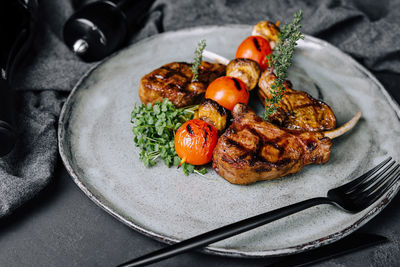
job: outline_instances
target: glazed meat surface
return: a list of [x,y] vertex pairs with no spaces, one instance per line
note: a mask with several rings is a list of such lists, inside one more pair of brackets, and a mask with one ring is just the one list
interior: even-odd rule
[[303,166],[310,164],[322,164],[329,160],[331,144],[331,140],[322,133],[316,132],[302,132],[290,133],[262,119],[249,108],[242,104],[237,104],[234,108],[232,114],[234,121],[219,139],[213,154],[213,167],[220,176],[234,184],[250,184],[259,181],[272,179],[295,173],[301,170]]
[[[269,117],[269,121],[281,127],[293,130],[310,131],[325,131],[334,129],[336,125],[336,118],[331,108],[323,102],[315,99],[305,92],[292,89],[292,85],[289,81],[285,81],[285,91],[277,111]],[[266,70],[262,74],[259,80],[259,86],[258,95],[263,104],[265,104],[265,100],[272,97],[271,88],[276,78],[275,74],[270,70]]]
[[203,61],[199,69],[198,81],[192,81],[193,74],[191,68],[191,64],[183,62],[175,62],[164,65],[161,67],[142,77],[141,81],[140,81],[139,94],[141,101],[145,104],[150,103],[161,102],[164,98],[168,98],[176,107],[182,107],[197,104],[201,101],[208,86],[212,81],[221,76],[225,75],[225,66],[221,64],[205,62]]

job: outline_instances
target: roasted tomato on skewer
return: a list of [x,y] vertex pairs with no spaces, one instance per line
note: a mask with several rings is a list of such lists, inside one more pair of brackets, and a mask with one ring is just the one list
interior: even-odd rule
[[218,131],[211,125],[202,120],[197,119],[193,119],[188,121],[181,126],[177,131],[175,135],[175,148],[176,152],[181,159],[181,163],[178,165],[180,166],[185,162],[195,165],[203,165],[211,161],[213,151],[217,143]]
[[206,91],[205,98],[211,99],[213,100],[225,108],[232,111],[234,106],[238,103],[248,104],[249,98],[249,92],[247,86],[239,79],[232,77],[227,76],[223,76],[213,81],[208,87]]
[[269,66],[267,56],[273,52],[269,43],[266,39],[260,36],[249,36],[240,44],[235,54],[235,58],[246,58],[251,59],[257,62],[260,66],[261,70],[265,70]]

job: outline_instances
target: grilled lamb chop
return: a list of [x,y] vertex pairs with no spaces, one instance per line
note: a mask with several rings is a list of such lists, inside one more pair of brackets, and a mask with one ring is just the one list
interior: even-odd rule
[[191,68],[191,64],[182,62],[175,62],[164,65],[161,67],[142,77],[141,81],[140,81],[139,94],[141,101],[145,104],[150,103],[161,102],[164,98],[168,98],[176,107],[183,107],[199,103],[203,99],[205,91],[210,83],[217,78],[225,74],[225,66],[220,64],[205,62],[203,61],[199,69],[198,81],[192,81],[193,74]]
[[296,173],[301,170],[303,166],[311,164],[321,164],[325,163],[329,160],[331,144],[331,139],[340,135],[354,127],[361,115],[359,112],[353,119],[343,126],[336,130],[325,133],[321,132],[298,132],[291,133],[267,122],[258,116],[249,108],[242,104],[237,104],[233,109],[232,114],[234,121],[219,139],[216,147],[213,153],[213,167],[219,175],[231,183],[236,184],[249,184],[263,180],[268,180]]
[[[279,105],[277,111],[269,116],[269,121],[278,126],[292,130],[309,131],[325,131],[334,129],[336,125],[336,118],[331,108],[323,102],[315,99],[304,91],[299,91],[292,89],[292,85],[289,80],[284,83],[285,91]],[[265,104],[265,100],[272,97],[271,88],[277,78],[270,68],[262,73],[258,83],[259,88],[258,95],[262,103]]]

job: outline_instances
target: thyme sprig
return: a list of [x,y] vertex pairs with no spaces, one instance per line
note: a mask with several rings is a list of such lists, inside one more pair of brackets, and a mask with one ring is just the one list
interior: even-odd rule
[[206,42],[203,38],[198,44],[198,46],[195,51],[195,56],[192,63],[191,69],[194,75],[193,76],[192,81],[198,81],[198,70],[202,62],[202,53],[206,46]]
[[284,83],[288,76],[288,70],[292,63],[293,56],[295,47],[299,39],[304,39],[304,35],[302,34],[300,30],[302,26],[301,21],[303,17],[303,13],[302,10],[298,10],[293,16],[293,20],[288,24],[284,25],[281,29],[281,31],[278,36],[279,37],[279,41],[274,49],[273,54],[268,56],[269,66],[273,66],[277,78],[274,83],[271,87],[273,96],[270,98],[266,98],[266,104],[265,109],[264,118],[268,120],[269,116],[276,112],[285,90]]

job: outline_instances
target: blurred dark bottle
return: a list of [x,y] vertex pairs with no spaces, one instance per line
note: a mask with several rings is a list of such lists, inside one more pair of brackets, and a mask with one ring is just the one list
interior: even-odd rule
[[34,19],[38,4],[37,0],[1,0],[0,3],[0,67],[1,71],[0,84],[0,157],[9,153],[12,149],[16,141],[15,124],[15,110],[14,100],[15,102],[14,92],[10,87],[10,81],[12,81],[12,76],[16,68],[23,59],[31,44],[35,22]]
[[85,61],[98,61],[111,54],[123,45],[129,35],[138,30],[142,21],[147,14],[154,0],[102,0],[98,1],[82,0],[73,0],[74,7],[80,7],[77,12],[70,17],[64,26],[64,41],[71,50]]

